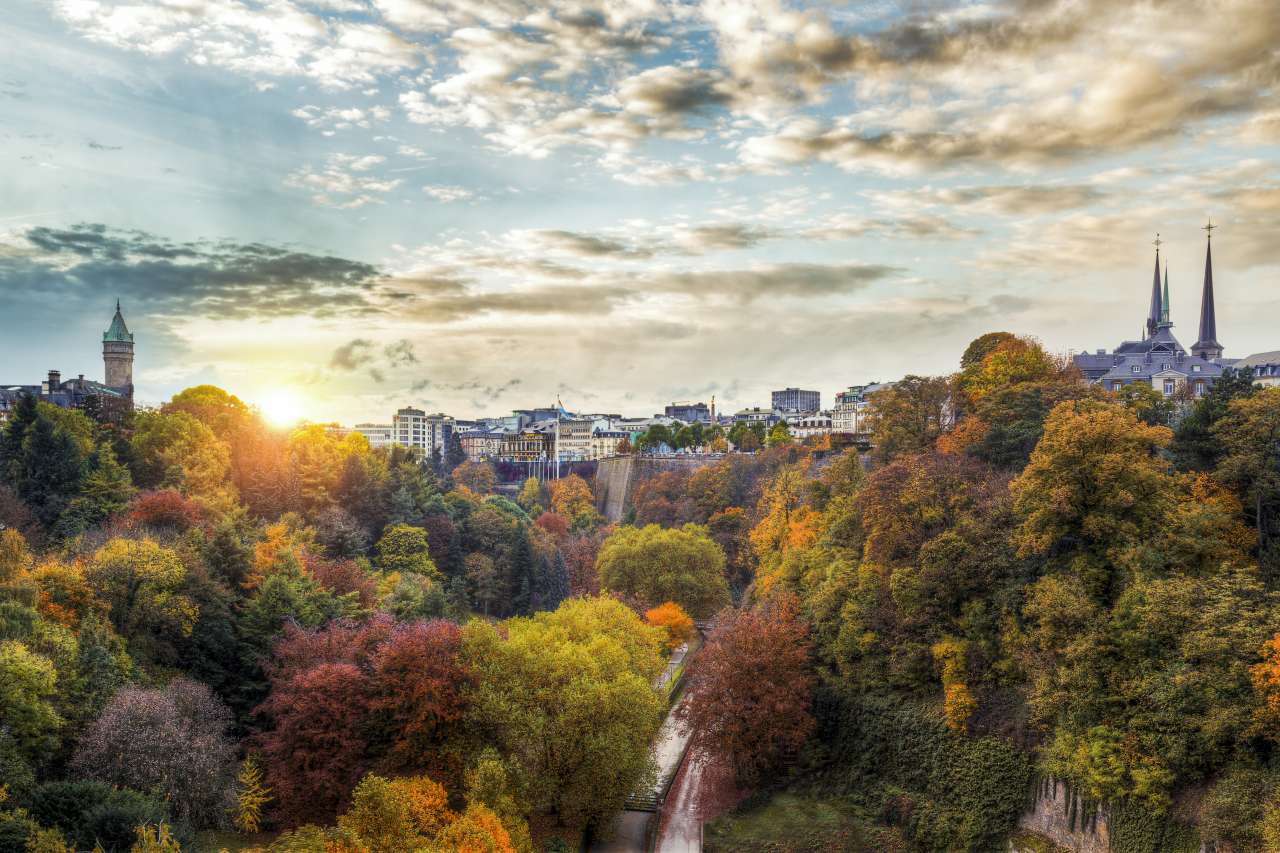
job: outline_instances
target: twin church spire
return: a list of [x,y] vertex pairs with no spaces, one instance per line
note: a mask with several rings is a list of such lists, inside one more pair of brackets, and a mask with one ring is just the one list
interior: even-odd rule
[[[1216,315],[1214,301],[1211,248],[1212,230],[1216,228],[1211,221],[1205,227],[1208,236],[1202,297],[1199,337],[1191,349],[1193,355],[1208,360],[1218,359],[1222,356],[1223,348],[1216,338]],[[1171,328],[1169,283],[1167,262],[1165,267],[1162,287],[1160,260],[1160,247],[1163,243],[1158,233],[1155,240],[1156,252],[1150,305],[1146,326],[1146,338],[1154,337],[1160,330]]]

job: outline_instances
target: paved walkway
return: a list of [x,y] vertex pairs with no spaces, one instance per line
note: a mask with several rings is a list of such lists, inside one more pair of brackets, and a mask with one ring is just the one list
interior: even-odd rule
[[[667,783],[679,770],[681,761],[689,736],[681,732],[675,718],[675,706],[665,718],[652,746],[654,758],[658,768],[654,790],[655,795],[660,793]],[[648,812],[623,811],[615,818],[613,826],[613,837],[607,841],[593,841],[590,849],[591,853],[645,853],[645,832],[652,814]],[[655,682],[655,688],[664,689],[680,665],[688,651],[688,646],[684,645],[674,652],[665,670]]]
[[699,795],[705,769],[705,761],[697,754],[690,754],[681,773],[669,793],[665,813],[655,845],[655,853],[702,853],[702,820]]

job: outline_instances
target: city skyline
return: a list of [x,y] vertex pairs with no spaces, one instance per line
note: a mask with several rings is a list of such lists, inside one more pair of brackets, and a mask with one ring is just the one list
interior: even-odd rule
[[1213,216],[1219,330],[1229,358],[1273,348],[1280,246],[1272,226],[1280,204],[1280,97],[1275,50],[1280,10],[1264,0],[1147,5],[1103,3],[871,4],[859,12],[774,4],[504,4],[199,0],[187,3],[17,2],[0,29],[11,49],[0,62],[0,219],[0,301],[7,381],[38,381],[49,368],[99,379],[96,344],[118,296],[137,340],[137,399],[156,403],[187,386],[211,381],[256,404],[287,388],[312,420],[371,421],[406,404],[468,417],[563,399],[570,409],[649,413],[674,400],[717,398],[723,410],[768,403],[768,392],[793,385],[830,395],[851,384],[954,371],[953,354],[986,330],[1035,335],[1053,352],[1104,347],[1139,334],[1156,231],[1171,274],[1171,320],[1184,340],[1196,337],[1206,217]]

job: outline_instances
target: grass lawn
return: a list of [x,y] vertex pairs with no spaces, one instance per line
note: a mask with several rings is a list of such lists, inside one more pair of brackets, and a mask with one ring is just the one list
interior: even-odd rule
[[879,853],[900,853],[907,850],[907,844],[894,829],[877,825],[866,819],[853,807],[838,799],[823,799],[795,793],[781,793],[762,805],[730,813],[706,824],[704,830],[704,852],[713,853],[819,853],[842,851],[875,851]]

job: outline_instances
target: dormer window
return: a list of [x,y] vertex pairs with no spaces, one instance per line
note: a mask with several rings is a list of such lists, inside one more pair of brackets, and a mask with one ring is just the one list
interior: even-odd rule
[[1131,365],[1131,373],[1139,373],[1141,369],[1141,365]]
[[1197,372],[1195,373],[1201,372],[1202,368],[1202,366],[1197,364],[1198,365],[1192,365],[1192,372]]

